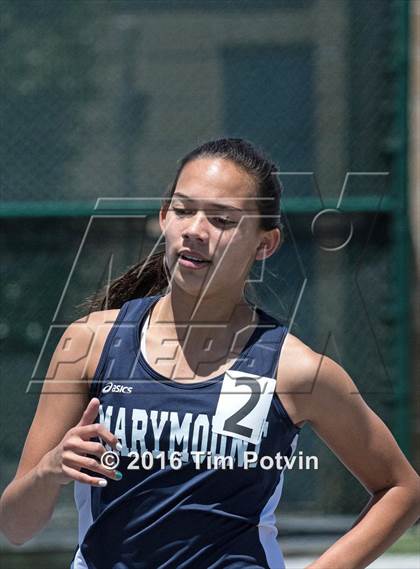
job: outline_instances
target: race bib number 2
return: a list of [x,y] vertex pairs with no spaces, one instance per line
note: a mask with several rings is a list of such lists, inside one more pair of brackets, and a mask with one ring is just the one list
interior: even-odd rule
[[265,377],[235,370],[230,370],[225,373],[212,427],[213,432],[238,438],[256,445],[260,442],[264,423],[267,417],[276,384],[276,378]]

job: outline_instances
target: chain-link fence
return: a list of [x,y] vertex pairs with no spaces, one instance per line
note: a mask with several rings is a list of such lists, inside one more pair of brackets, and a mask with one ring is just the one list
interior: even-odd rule
[[[1,93],[0,174],[2,205],[2,266],[0,335],[3,342],[1,459],[3,464],[1,489],[11,480],[36,407],[38,390],[25,391],[60,300],[59,324],[66,324],[78,317],[75,306],[105,282],[111,256],[114,277],[147,253],[157,240],[153,204],[145,217],[126,217],[145,210],[124,200],[116,213],[92,219],[86,240],[81,243],[97,198],[158,198],[173,178],[178,159],[201,142],[221,136],[243,136],[265,149],[277,163],[284,186],[285,244],[268,263],[263,282],[256,283],[256,293],[265,310],[294,322],[292,332],[318,351],[324,351],[348,370],[367,401],[391,427],[405,450],[409,447],[407,270],[409,261],[406,245],[404,93],[407,2],[375,0],[179,1],[40,2],[1,1],[0,89]],[[305,427],[299,449],[319,456],[320,470],[288,473],[281,510],[355,514],[366,501],[366,493],[316,436]],[[332,250],[324,245],[331,238],[345,238],[351,221],[354,234],[348,246]],[[339,205],[348,217],[332,212],[319,220],[314,232],[313,220],[318,211]],[[42,353],[50,355],[59,336],[52,334]],[[258,265],[252,272],[258,282]]]

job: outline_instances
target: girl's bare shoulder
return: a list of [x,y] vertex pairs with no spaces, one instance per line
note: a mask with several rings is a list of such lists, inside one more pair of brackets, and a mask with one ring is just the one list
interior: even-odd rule
[[309,367],[311,370],[315,364],[319,359],[322,356],[314,350],[297,336],[288,332],[284,340],[280,356],[279,365],[282,365],[290,370],[301,370],[302,366]]
[[282,403],[295,425],[301,427],[306,422],[304,410],[313,388],[317,375],[317,371],[322,360],[322,355],[313,350],[299,338],[291,333],[287,333],[281,350],[277,374],[277,383],[276,388],[277,394]]
[[84,341],[88,351],[85,376],[89,384],[92,379],[96,369],[107,337],[119,313],[120,309],[109,309],[111,310],[95,311],[90,313],[73,322],[72,327],[75,333]]
[[117,317],[120,309],[109,309],[111,310],[93,311],[86,315],[81,317],[73,322],[73,324],[83,326],[89,329],[94,330],[103,325],[110,324],[112,325]]

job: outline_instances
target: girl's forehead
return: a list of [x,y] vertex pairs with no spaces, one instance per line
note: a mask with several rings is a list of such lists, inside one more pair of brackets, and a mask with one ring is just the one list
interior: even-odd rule
[[175,190],[175,194],[181,193],[194,199],[210,197],[215,199],[220,198],[230,199],[242,202],[250,202],[252,198],[256,198],[256,189],[254,180],[243,168],[231,161],[218,157],[212,158],[203,158],[197,159],[186,164],[180,174]]

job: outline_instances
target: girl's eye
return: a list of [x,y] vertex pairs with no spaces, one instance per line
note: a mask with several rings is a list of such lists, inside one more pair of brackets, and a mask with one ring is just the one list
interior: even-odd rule
[[[211,217],[211,219],[215,221],[214,222],[222,225],[225,227],[236,225],[238,223],[227,218],[219,217]],[[183,209],[185,208],[172,207],[172,209],[178,217],[179,216],[185,215],[189,215],[194,212],[192,211],[194,210]]]
[[192,211],[193,210],[188,210],[180,208],[173,207],[172,209],[176,214],[177,215],[186,215],[191,213]]
[[233,221],[222,217],[214,217],[213,219],[218,223],[220,223],[225,226],[236,225],[236,222]]

